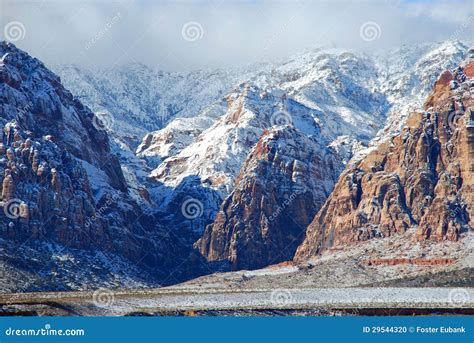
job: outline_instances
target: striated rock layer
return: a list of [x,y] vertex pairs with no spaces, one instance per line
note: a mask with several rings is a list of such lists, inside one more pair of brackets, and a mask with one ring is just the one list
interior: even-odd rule
[[297,251],[295,260],[303,260],[328,248],[378,237],[384,237],[410,230],[416,230],[416,240],[457,240],[462,232],[474,228],[474,115],[473,104],[474,82],[473,61],[467,61],[464,66],[445,72],[441,75],[425,105],[425,112],[412,114],[400,134],[369,152],[362,160],[353,163],[341,176],[333,192],[308,228],[306,238]]
[[[100,251],[123,257],[136,267],[142,268],[143,279],[166,280],[169,276],[169,271],[181,263],[177,258],[180,252],[177,241],[168,235],[165,229],[158,226],[156,218],[143,212],[129,194],[119,161],[111,151],[108,136],[101,121],[86,107],[61,85],[60,78],[50,71],[39,61],[9,43],[0,42],[0,239],[10,245],[19,244],[40,252],[42,244],[58,245],[79,259],[80,254]],[[32,256],[17,256],[26,270],[35,266]],[[64,284],[51,284],[44,287],[63,289],[69,287],[66,281]],[[96,269],[94,273],[104,275],[109,271]],[[96,275],[85,275],[84,278],[94,279]],[[90,266],[99,261],[90,260]],[[64,274],[75,272],[67,269]],[[181,277],[177,274],[172,281]],[[44,255],[40,259],[48,260]],[[40,268],[51,268],[47,265]]]
[[320,142],[308,138],[296,129],[291,127],[273,129],[264,133],[247,158],[236,180],[236,187],[223,203],[214,223],[207,227],[202,237],[195,245],[208,261],[229,261],[233,269],[253,269],[291,259],[302,240],[307,226],[330,193],[342,166],[335,157],[332,150],[326,147]]

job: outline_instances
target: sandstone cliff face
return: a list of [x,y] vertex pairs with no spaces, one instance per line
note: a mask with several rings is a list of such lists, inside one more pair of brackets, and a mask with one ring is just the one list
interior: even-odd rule
[[333,192],[308,228],[306,237],[295,256],[295,260],[303,260],[327,248],[378,237],[384,237],[410,230],[416,230],[416,239],[457,240],[462,232],[474,228],[474,184],[474,114],[473,110],[474,76],[472,69],[474,65],[472,61],[452,71],[444,72],[435,85],[434,91],[425,104],[425,112],[412,114],[400,134],[369,152],[362,160],[353,163],[341,176]]
[[[36,139],[29,133],[24,131],[15,123],[8,123],[0,128],[0,179],[2,183],[1,203],[4,209],[0,214],[1,232],[3,237],[20,240],[35,239],[56,238],[59,242],[78,247],[89,244],[88,233],[99,237],[104,227],[103,220],[99,219],[92,225],[86,223],[87,218],[94,216],[94,201],[86,173],[73,156],[61,151],[59,147],[49,137],[44,139]],[[91,231],[84,232],[86,225],[91,227]]]
[[292,258],[297,247],[302,241],[306,227],[331,191],[341,167],[332,150],[327,148],[321,143],[306,137],[293,127],[273,129],[264,133],[247,158],[237,179],[235,189],[224,201],[214,223],[207,227],[202,238],[195,245],[209,261],[229,261],[233,269],[252,269],[287,260]]
[[[9,244],[28,245],[33,251],[39,251],[41,244],[59,245],[62,249],[77,249],[70,254],[80,256],[82,252],[101,251],[123,257],[143,271],[148,271],[154,280],[168,277],[168,271],[179,263],[179,244],[157,225],[157,220],[151,215],[144,213],[129,195],[118,158],[111,152],[107,134],[98,118],[61,85],[59,78],[38,61],[9,43],[0,43],[0,100],[0,240]],[[29,256],[17,256],[23,265],[30,266]],[[109,272],[105,270],[95,270],[97,274]],[[47,287],[68,287],[60,284]],[[64,273],[76,273],[72,269]],[[97,261],[89,261],[92,265]]]
[[33,58],[10,43],[0,42],[0,55],[4,56],[4,60],[0,67],[0,119],[3,124],[14,119],[24,130],[31,131],[35,137],[52,136],[58,146],[70,152],[73,156],[89,163],[106,172],[110,183],[114,188],[125,191],[127,187],[116,156],[110,153],[109,141],[106,131],[101,129],[103,123],[86,107],[62,86],[59,77],[50,71],[38,60]]

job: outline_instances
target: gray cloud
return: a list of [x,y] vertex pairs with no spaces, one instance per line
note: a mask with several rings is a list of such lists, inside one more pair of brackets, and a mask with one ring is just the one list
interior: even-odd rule
[[[139,62],[165,70],[185,70],[210,67],[223,67],[279,59],[308,48],[329,44],[344,48],[371,51],[426,41],[444,40],[450,38],[473,40],[474,10],[472,1],[408,1],[396,0],[374,1],[198,1],[141,1],[137,0],[107,1],[22,1],[0,0],[2,36],[5,26],[12,21],[21,22],[25,28],[25,37],[14,44],[48,63],[74,63],[90,67],[109,67],[126,63]],[[360,27],[366,22],[375,22],[376,39],[361,39]],[[193,22],[186,27],[190,30],[183,33],[183,25]]]

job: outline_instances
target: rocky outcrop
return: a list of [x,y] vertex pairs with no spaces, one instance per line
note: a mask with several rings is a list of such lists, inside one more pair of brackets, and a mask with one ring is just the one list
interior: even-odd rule
[[[142,185],[150,191],[150,198],[164,217],[176,211],[184,200],[182,195],[189,195],[201,202],[205,210],[200,218],[207,223],[212,222],[221,204],[234,188],[236,178],[246,158],[264,130],[269,128],[278,121],[292,123],[294,127],[309,137],[318,135],[337,151],[345,163],[356,153],[365,147],[394,111],[393,122],[397,123],[404,118],[397,109],[411,106],[426,98],[438,76],[444,69],[458,64],[467,48],[461,42],[448,42],[405,47],[402,51],[391,52],[388,59],[382,56],[372,57],[338,49],[322,48],[299,55],[279,65],[271,66],[262,65],[253,70],[249,78],[216,101],[187,118],[181,117],[181,113],[163,129],[146,136],[137,151],[137,156],[144,159],[153,172],[142,172],[155,182]],[[395,130],[390,121],[388,131],[382,134],[385,140]],[[198,227],[202,235],[203,224],[193,223],[191,236]],[[176,227],[175,222],[167,226]]]
[[297,247],[302,241],[307,226],[330,193],[341,167],[332,150],[326,147],[320,142],[308,138],[293,127],[266,130],[247,158],[236,180],[236,187],[223,203],[213,224],[208,225],[202,237],[194,246],[210,261],[229,261],[233,269],[253,269],[291,259]]
[[420,258],[399,258],[389,259],[371,259],[364,261],[367,266],[390,266],[407,265],[430,266],[451,265],[457,262],[457,260],[452,258],[436,258],[432,259]]
[[0,179],[2,183],[1,203],[3,210],[0,214],[0,221],[3,225],[0,230],[1,236],[5,238],[18,240],[37,239],[42,240],[50,238],[72,247],[84,248],[89,246],[93,242],[99,245],[106,242],[98,240],[105,227],[104,219],[98,218],[93,225],[86,225],[87,219],[95,215],[95,202],[90,187],[87,175],[85,171],[73,156],[60,149],[50,138],[40,139],[35,138],[31,133],[23,131],[17,123],[9,123],[0,128],[1,144],[7,148],[6,152],[0,155]]
[[[102,252],[123,258],[154,282],[161,279],[175,282],[183,276],[178,272],[170,279],[168,271],[179,265],[186,256],[181,254],[178,240],[168,235],[166,229],[158,225],[157,218],[150,214],[144,213],[129,194],[119,161],[111,151],[108,136],[103,122],[61,85],[60,79],[39,61],[9,43],[0,43],[0,55],[3,61],[0,65],[0,186],[0,240],[27,246],[34,252],[44,251],[44,245],[59,246],[79,261],[82,255]],[[33,268],[28,256],[16,256],[18,263]],[[100,269],[93,272],[103,276],[112,271]],[[63,288],[68,286],[64,284],[51,284],[44,287]],[[77,279],[81,279],[80,272],[66,269],[65,274],[78,273]],[[103,278],[92,274],[83,278]],[[48,260],[43,253],[38,260]],[[98,261],[91,261],[92,266]]]
[[4,125],[9,121],[15,120],[22,129],[31,132],[34,137],[50,136],[60,148],[68,151],[75,157],[91,164],[102,170],[107,174],[109,183],[115,188],[124,191],[127,187],[117,157],[110,153],[109,139],[100,118],[96,116],[66,89],[62,85],[59,77],[50,71],[38,60],[18,49],[12,43],[0,42],[0,55],[6,56],[0,67],[0,122]]
[[[162,198],[157,200],[163,219],[171,214],[178,213],[167,226],[180,228],[187,224],[188,230],[185,236],[194,236],[193,244],[202,235],[206,225],[214,221],[223,201],[234,189],[236,179],[247,157],[265,130],[273,126],[277,120],[288,123],[294,121],[294,127],[308,136],[321,136],[321,128],[314,119],[307,114],[307,109],[297,106],[286,98],[285,93],[277,90],[269,90],[265,91],[249,84],[242,84],[226,100],[225,110],[211,127],[199,134],[195,143],[185,148],[178,154],[165,160],[150,175],[157,183],[164,185],[152,191],[152,196],[158,194]],[[179,209],[185,201],[187,197],[191,197],[198,201],[203,210],[199,218],[195,218],[191,221],[183,221]]]
[[353,163],[341,176],[332,194],[309,226],[305,240],[296,253],[296,260],[306,259],[328,248],[377,237],[384,237],[410,230],[416,230],[416,239],[457,240],[462,232],[474,227],[473,196],[474,170],[473,111],[474,101],[472,95],[474,86],[472,68],[474,62],[468,62],[464,66],[446,72],[441,75],[425,105],[425,112],[412,114],[401,133],[390,140],[371,150],[362,160]]

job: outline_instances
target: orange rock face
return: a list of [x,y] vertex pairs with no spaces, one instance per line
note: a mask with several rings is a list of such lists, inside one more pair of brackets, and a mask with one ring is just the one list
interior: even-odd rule
[[465,71],[472,72],[472,62],[464,69],[458,67],[455,71],[443,73],[435,86],[434,91],[425,104],[425,112],[412,114],[405,127],[398,136],[382,144],[359,161],[351,165],[341,176],[333,192],[308,228],[306,238],[297,251],[294,259],[303,260],[324,250],[376,237],[384,237],[410,230],[416,230],[416,239],[421,240],[429,239],[438,240],[457,240],[461,233],[474,227],[474,119],[473,82],[467,76]]
[[468,65],[464,67],[464,72],[467,77],[474,78],[474,61],[468,64]]
[[431,266],[447,265],[454,264],[457,260],[450,258],[437,258],[433,259],[413,258],[396,258],[392,259],[371,259],[366,261],[365,264],[369,266],[388,265],[386,266],[408,265]]
[[454,80],[454,77],[452,73],[448,70],[447,70],[443,72],[440,77],[435,84],[435,89],[441,87],[448,85],[449,85],[450,81]]
[[213,224],[209,225],[200,239],[196,242],[195,247],[208,261],[229,263],[232,269],[254,269],[292,259],[297,248],[304,238],[305,230],[331,190],[329,186],[334,184],[339,167],[336,161],[332,159],[332,151],[321,144],[317,144],[295,130],[288,128],[265,132],[248,157],[237,179],[234,191],[224,200]]

